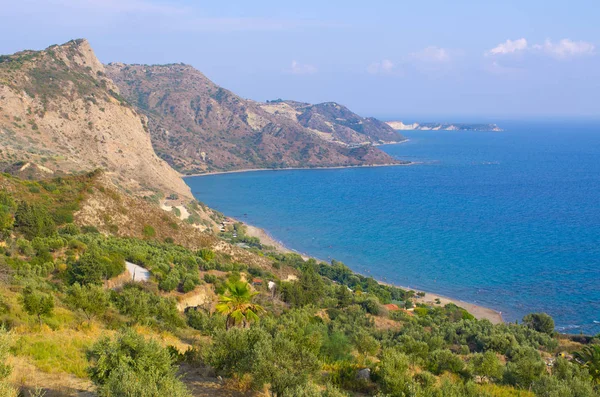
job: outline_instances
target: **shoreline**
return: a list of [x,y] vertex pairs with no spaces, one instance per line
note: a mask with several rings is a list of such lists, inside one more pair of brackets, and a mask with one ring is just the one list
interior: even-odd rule
[[323,170],[334,169],[357,168],[391,167],[396,166],[409,166],[419,164],[419,162],[409,162],[403,163],[395,163],[381,164],[361,165],[338,166],[320,167],[297,167],[275,168],[262,168],[246,169],[227,171],[219,171],[196,174],[180,174],[180,177],[184,178],[216,175],[251,172],[268,171],[277,171],[300,170]]
[[[504,323],[501,313],[493,309],[464,301],[441,295],[431,292],[376,280],[380,284],[392,286],[408,290],[412,290],[416,292],[425,292],[425,297],[415,297],[415,302],[429,304],[433,306],[443,306],[449,303],[452,303],[466,310],[479,320],[487,319],[493,324],[497,324]],[[247,229],[247,235],[251,237],[255,237],[259,239],[264,246],[273,246],[278,253],[295,253],[301,255],[305,260],[313,258],[319,262],[328,262],[299,252],[285,246],[284,244],[273,237],[265,230],[234,218],[228,217],[233,220],[243,223]],[[439,305],[435,303],[435,299],[439,299],[440,303]]]

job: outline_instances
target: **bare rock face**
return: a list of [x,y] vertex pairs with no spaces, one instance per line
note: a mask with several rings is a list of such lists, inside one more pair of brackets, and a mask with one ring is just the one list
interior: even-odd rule
[[216,85],[193,67],[181,64],[161,65],[138,65],[110,64],[106,67],[107,74],[119,87],[123,96],[141,112],[148,116],[152,142],[157,154],[179,171],[186,174],[252,168],[314,167],[389,164],[398,162],[372,144],[403,141],[403,137],[386,124],[374,119],[360,117],[341,105],[330,103],[315,105],[281,100],[264,103],[243,99],[231,92]]
[[104,66],[96,57],[87,40],[76,40],[60,45],[54,45],[42,51],[25,51],[0,58],[0,163],[5,168],[20,169],[28,163],[33,164],[21,171],[33,169],[55,175],[92,170],[98,168],[104,169],[116,185],[140,195],[151,195],[160,191],[168,195],[174,193],[184,198],[192,198],[191,193],[176,171],[156,155],[152,147],[146,117],[141,115],[122,98],[116,85],[106,76]]

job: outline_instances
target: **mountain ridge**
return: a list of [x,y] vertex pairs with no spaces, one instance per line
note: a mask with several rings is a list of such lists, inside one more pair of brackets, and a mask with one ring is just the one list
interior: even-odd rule
[[[149,129],[156,152],[172,166],[183,174],[188,174],[261,168],[348,166],[399,163],[395,159],[371,145],[375,143],[403,141],[403,137],[384,123],[360,117],[342,106],[335,104],[336,111],[349,117],[347,126],[323,114],[327,104],[312,105],[299,102],[282,100],[264,103],[242,98],[232,92],[217,85],[190,65],[182,64],[151,65],[112,63],[106,66],[107,74],[121,90],[122,95],[149,119]],[[367,125],[367,134],[360,130],[361,123]]]

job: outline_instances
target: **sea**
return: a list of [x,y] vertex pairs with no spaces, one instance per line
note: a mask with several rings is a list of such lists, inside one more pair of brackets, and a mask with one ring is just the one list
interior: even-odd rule
[[382,281],[452,297],[500,311],[505,321],[519,321],[530,312],[546,312],[554,318],[557,330],[568,333],[600,334],[600,121],[524,121],[499,123],[504,132],[426,131],[402,131],[409,140],[405,143],[381,146],[384,151],[399,159],[411,161],[414,165],[331,169],[259,171],[186,178],[196,198],[223,213],[264,229],[274,238],[293,250],[328,261],[338,259],[355,271]]

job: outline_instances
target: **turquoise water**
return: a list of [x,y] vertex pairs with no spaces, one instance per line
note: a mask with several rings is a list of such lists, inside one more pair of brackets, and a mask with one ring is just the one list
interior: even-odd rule
[[600,333],[600,123],[503,123],[507,131],[501,133],[471,132],[408,132],[409,143],[385,146],[384,150],[398,158],[421,162],[413,166],[309,170],[264,171],[188,178],[187,182],[198,199],[226,214],[263,228],[290,248],[327,260],[333,258],[343,261],[355,271],[386,281],[443,294],[500,310],[506,320],[513,321],[532,311],[544,311],[554,316],[558,329],[568,332]]

